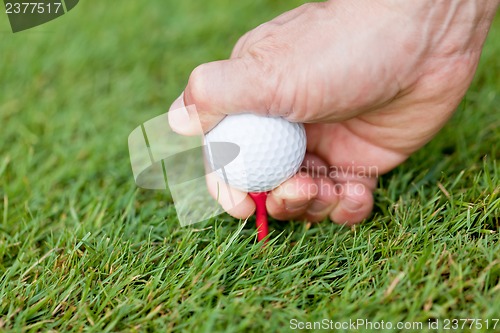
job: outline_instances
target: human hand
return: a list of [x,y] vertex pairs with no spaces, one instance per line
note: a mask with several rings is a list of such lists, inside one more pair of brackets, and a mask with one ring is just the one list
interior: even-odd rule
[[[377,176],[393,169],[430,140],[450,118],[469,86],[478,63],[485,38],[499,2],[483,0],[402,2],[389,0],[371,1],[336,0],[322,3],[307,4],[286,13],[244,35],[235,46],[230,59],[201,65],[193,71],[183,95],[170,108],[176,109],[184,105],[195,105],[197,110],[187,107],[188,113],[197,112],[204,131],[208,131],[226,115],[248,111],[264,115],[281,116],[291,121],[305,123],[308,142],[304,168],[295,176],[270,193],[267,202],[268,214],[280,220],[297,219],[319,221],[327,217],[340,224],[358,223],[370,215],[373,205],[372,193],[376,186]],[[175,112],[169,115],[170,126],[180,134],[192,134],[195,125]],[[240,205],[227,211],[234,217],[245,218],[252,214],[255,207],[251,199],[247,196]],[[211,188],[215,181],[211,176],[207,182]]]

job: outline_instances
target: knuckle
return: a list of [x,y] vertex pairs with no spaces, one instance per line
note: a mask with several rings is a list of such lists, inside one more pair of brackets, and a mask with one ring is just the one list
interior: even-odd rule
[[273,58],[276,57],[276,53],[274,51],[270,46],[258,44],[253,44],[248,50],[249,59],[255,66],[259,73],[260,77],[264,76],[265,79],[271,78],[275,76],[277,69]]
[[273,35],[273,32],[278,25],[275,23],[271,22],[267,22],[262,24],[247,32],[242,36],[238,40],[233,50],[232,55],[233,57],[240,56],[245,52],[247,52],[250,47],[254,44],[259,42]]
[[282,65],[279,61],[281,51],[278,45],[273,45],[274,42],[266,43],[253,44],[247,51],[248,56],[246,60],[249,68],[251,67],[254,71],[254,86],[258,87],[259,91],[262,92],[261,99],[261,105],[265,106],[267,114],[271,114],[275,115],[280,110],[275,107],[281,103],[277,103],[279,95],[280,82],[282,81],[283,71]]
[[233,48],[231,55],[231,58],[240,57],[246,50],[247,43],[251,37],[251,32],[248,32],[239,38],[237,42]]

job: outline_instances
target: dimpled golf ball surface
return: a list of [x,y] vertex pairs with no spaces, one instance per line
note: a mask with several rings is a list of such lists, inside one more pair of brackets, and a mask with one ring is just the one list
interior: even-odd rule
[[264,192],[272,190],[297,173],[304,158],[306,147],[306,137],[303,125],[298,123],[292,123],[280,117],[266,117],[246,113],[242,114],[226,116],[221,122],[206,135],[205,139],[207,144],[211,142],[227,142],[237,144],[240,148],[239,153],[235,159],[227,164],[222,168],[214,168],[214,165],[221,165],[212,159],[215,154],[207,154],[210,164],[221,179],[226,179],[230,186],[246,192]]

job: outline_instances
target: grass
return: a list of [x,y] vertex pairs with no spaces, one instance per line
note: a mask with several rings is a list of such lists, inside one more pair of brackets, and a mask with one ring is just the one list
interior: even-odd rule
[[290,321],[348,320],[441,322],[447,318],[475,318],[489,321],[500,317],[500,198],[499,193],[500,129],[500,20],[496,24],[488,39],[475,81],[455,117],[432,142],[380,181],[374,215],[363,225],[348,229],[325,222],[312,226],[301,222],[273,223],[270,245],[264,248],[256,243],[253,222],[238,221],[225,216],[191,227],[180,228],[169,197],[163,192],[138,190],[133,181],[128,157],[127,136],[138,124],[164,112],[182,90],[190,72],[197,64],[226,57],[237,38],[247,30],[299,4],[299,1],[242,1],[216,0],[208,2],[192,1],[157,1],[116,3],[81,2],[73,11],[53,22],[25,32],[12,35],[5,15],[0,14],[1,51],[0,76],[0,124],[0,331],[195,331],[199,332],[290,331]]

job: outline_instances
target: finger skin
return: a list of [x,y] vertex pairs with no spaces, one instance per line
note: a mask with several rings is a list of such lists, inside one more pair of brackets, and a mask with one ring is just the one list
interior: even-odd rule
[[204,132],[208,131],[229,114],[236,114],[251,111],[257,114],[266,115],[272,95],[273,88],[276,84],[276,77],[268,76],[263,72],[263,66],[260,59],[248,55],[240,58],[211,62],[196,67],[191,74],[187,85],[184,91],[184,102],[185,106],[195,105],[198,112],[199,118]]
[[267,204],[268,213],[274,218],[280,220],[288,220],[297,218],[305,214],[310,204],[317,197],[317,189],[314,180],[306,173],[300,173],[286,181],[268,195]]
[[201,125],[198,113],[194,104],[187,107],[185,106],[184,101],[184,94],[181,94],[181,96],[175,100],[171,106],[167,115],[170,128],[175,132],[181,135],[188,136],[198,136],[204,134]]
[[216,173],[211,173],[205,176],[208,190],[211,196],[221,205],[224,210],[232,216],[239,219],[245,219],[251,216],[255,211],[255,205],[252,199],[246,193],[228,186]]
[[[313,222],[321,221],[329,217],[334,223],[349,225],[360,223],[369,216],[373,206],[373,191],[376,185],[376,178],[367,177],[363,174],[357,174],[348,169],[344,174],[332,167],[328,168],[324,161],[316,155],[307,153],[300,172],[271,192],[269,196],[267,205],[269,214],[275,218],[281,220],[301,219]],[[329,171],[336,170],[335,174]]]
[[306,212],[302,217],[304,220],[312,222],[318,222],[324,220],[334,208],[338,205],[339,199],[334,182],[330,178],[323,176],[319,177],[314,178],[316,186],[318,189],[318,193],[316,197],[310,204]]
[[301,167],[296,175],[271,192],[268,198],[268,210],[270,215],[277,219],[285,220],[298,219],[314,222],[323,220],[338,203],[338,197],[335,192],[335,187],[333,181],[324,173],[326,165],[321,159],[314,155],[306,153],[304,160]]
[[373,190],[376,180],[361,180],[353,179],[344,183],[336,183],[341,186],[338,188],[339,202],[329,214],[330,219],[337,224],[346,225],[351,225],[362,222],[364,219],[368,218],[371,213],[373,206]]

